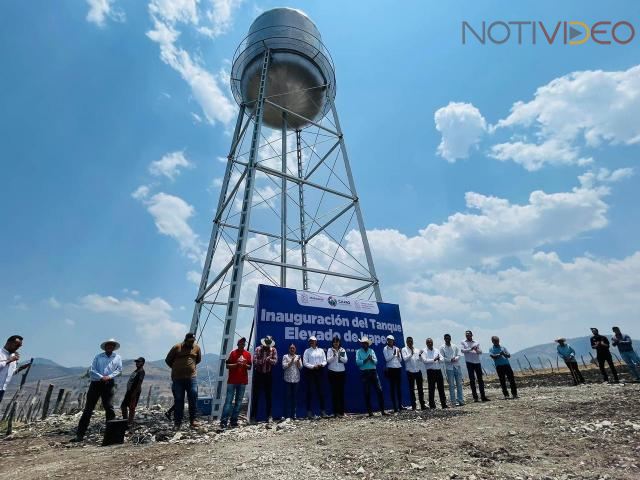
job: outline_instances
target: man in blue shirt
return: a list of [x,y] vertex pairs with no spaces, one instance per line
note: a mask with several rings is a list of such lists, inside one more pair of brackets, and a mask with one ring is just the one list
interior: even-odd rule
[[572,376],[575,386],[581,383],[585,383],[584,377],[582,375],[578,367],[575,350],[570,345],[566,343],[566,340],[563,336],[555,340],[558,344],[557,350],[558,354],[565,362]]
[[621,356],[627,365],[630,371],[635,377],[636,381],[640,381],[640,374],[639,370],[640,366],[640,359],[634,350],[632,344],[632,340],[629,335],[622,334],[619,327],[613,327],[614,336],[612,338],[612,345],[617,347]]
[[113,398],[115,391],[115,385],[114,378],[122,373],[122,361],[120,356],[113,351],[119,349],[120,345],[115,339],[109,339],[101,344],[101,348],[104,352],[96,355],[91,365],[89,372],[91,382],[88,390],[84,410],[78,425],[76,436],[72,441],[78,442],[82,441],[88,427],[94,409],[99,398],[101,399],[107,421],[111,420],[115,418],[115,413],[113,405]]
[[370,396],[371,386],[375,389],[377,396],[379,408],[383,416],[387,415],[384,409],[384,400],[381,385],[376,371],[377,359],[376,354],[370,346],[370,341],[366,336],[359,340],[361,347],[356,353],[356,364],[359,368],[361,373],[361,377],[366,404],[369,416],[373,416],[371,401]]
[[507,349],[501,346],[500,343],[499,337],[495,336],[492,336],[492,346],[489,352],[490,357],[494,360],[495,365],[502,391],[505,399],[509,399],[509,396],[506,385],[506,379],[508,379],[512,396],[514,399],[518,399],[517,390],[517,386],[515,381],[514,374],[509,362],[510,354]]

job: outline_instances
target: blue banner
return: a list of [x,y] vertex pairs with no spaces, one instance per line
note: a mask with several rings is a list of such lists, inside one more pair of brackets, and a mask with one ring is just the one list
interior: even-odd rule
[[[317,338],[319,347],[325,351],[330,348],[333,337],[338,336],[347,352],[345,396],[345,412],[350,413],[365,413],[366,409],[360,373],[355,361],[355,353],[360,347],[358,339],[365,335],[372,341],[371,345],[378,359],[377,370],[383,389],[386,409],[391,407],[389,384],[383,373],[385,364],[383,353],[387,335],[393,335],[398,347],[404,346],[404,337],[398,305],[368,301],[265,285],[259,285],[257,293],[254,318],[256,337],[255,345],[259,345],[261,339],[269,335],[274,339],[278,354],[278,361],[272,372],[272,414],[274,418],[282,417],[285,387],[282,365],[282,356],[287,354],[290,345],[294,343],[301,358],[308,347],[308,340],[312,335]],[[303,367],[297,393],[297,417],[306,416],[307,369]],[[331,394],[325,366],[322,373],[322,391],[327,414],[332,414]],[[402,378],[403,405],[407,405],[409,396],[406,377],[403,367]],[[258,420],[265,418],[265,399],[260,397],[257,415]],[[319,408],[315,393],[311,407],[317,412]],[[377,410],[377,399],[372,391],[372,406]]]

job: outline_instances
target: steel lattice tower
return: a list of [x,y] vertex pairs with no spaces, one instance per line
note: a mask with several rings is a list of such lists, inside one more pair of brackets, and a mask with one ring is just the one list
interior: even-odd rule
[[382,301],[378,280],[368,242],[360,205],[335,104],[336,85],[333,62],[313,22],[301,11],[285,8],[278,8],[264,13],[256,19],[235,54],[231,76],[232,91],[240,107],[227,158],[209,244],[191,323],[191,332],[202,332],[211,317],[222,323],[219,366],[216,370],[213,415],[217,415],[225,392],[225,360],[235,345],[234,339],[238,322],[250,322],[257,283],[265,283],[302,290],[321,291]]

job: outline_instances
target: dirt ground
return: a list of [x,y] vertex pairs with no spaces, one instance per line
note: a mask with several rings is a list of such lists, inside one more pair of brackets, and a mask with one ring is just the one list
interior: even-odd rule
[[492,401],[487,403],[468,403],[463,407],[446,410],[406,412],[388,417],[354,416],[342,419],[327,419],[246,426],[219,434],[212,432],[188,440],[100,447],[94,442],[78,445],[66,443],[72,432],[62,428],[38,436],[19,431],[10,439],[0,441],[0,475],[6,478],[35,479],[55,478],[164,479],[254,478],[307,479],[373,478],[380,479],[640,479],[640,384],[611,385],[594,383],[578,387],[560,386],[539,386],[534,378],[522,381],[521,399],[506,401],[494,386],[488,390]]

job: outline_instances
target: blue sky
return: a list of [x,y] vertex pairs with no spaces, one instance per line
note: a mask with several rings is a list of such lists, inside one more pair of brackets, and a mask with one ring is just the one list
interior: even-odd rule
[[[629,20],[639,30],[637,1],[609,2],[539,2],[311,1],[286,4],[306,11],[319,28],[336,66],[338,106],[385,300],[400,304],[408,335],[441,337],[446,329],[458,337],[470,326],[483,341],[498,332],[513,351],[560,335],[578,336],[595,323],[607,332],[613,323],[639,337],[640,270],[637,162],[640,151],[640,37],[625,45],[461,45],[461,21],[538,20],[552,24],[559,20]],[[3,336],[18,332],[26,337],[24,355],[47,357],[68,365],[86,364],[104,337],[119,337],[125,356],[160,357],[187,327],[197,286],[188,276],[201,268],[194,258],[205,241],[219,192],[214,179],[221,177],[236,111],[226,79],[233,53],[257,14],[282,3],[232,0],[77,1],[5,2],[0,6],[0,91],[2,166],[0,260],[0,314]],[[153,206],[135,191],[143,185],[166,201]],[[206,347],[216,352],[215,329]]]

